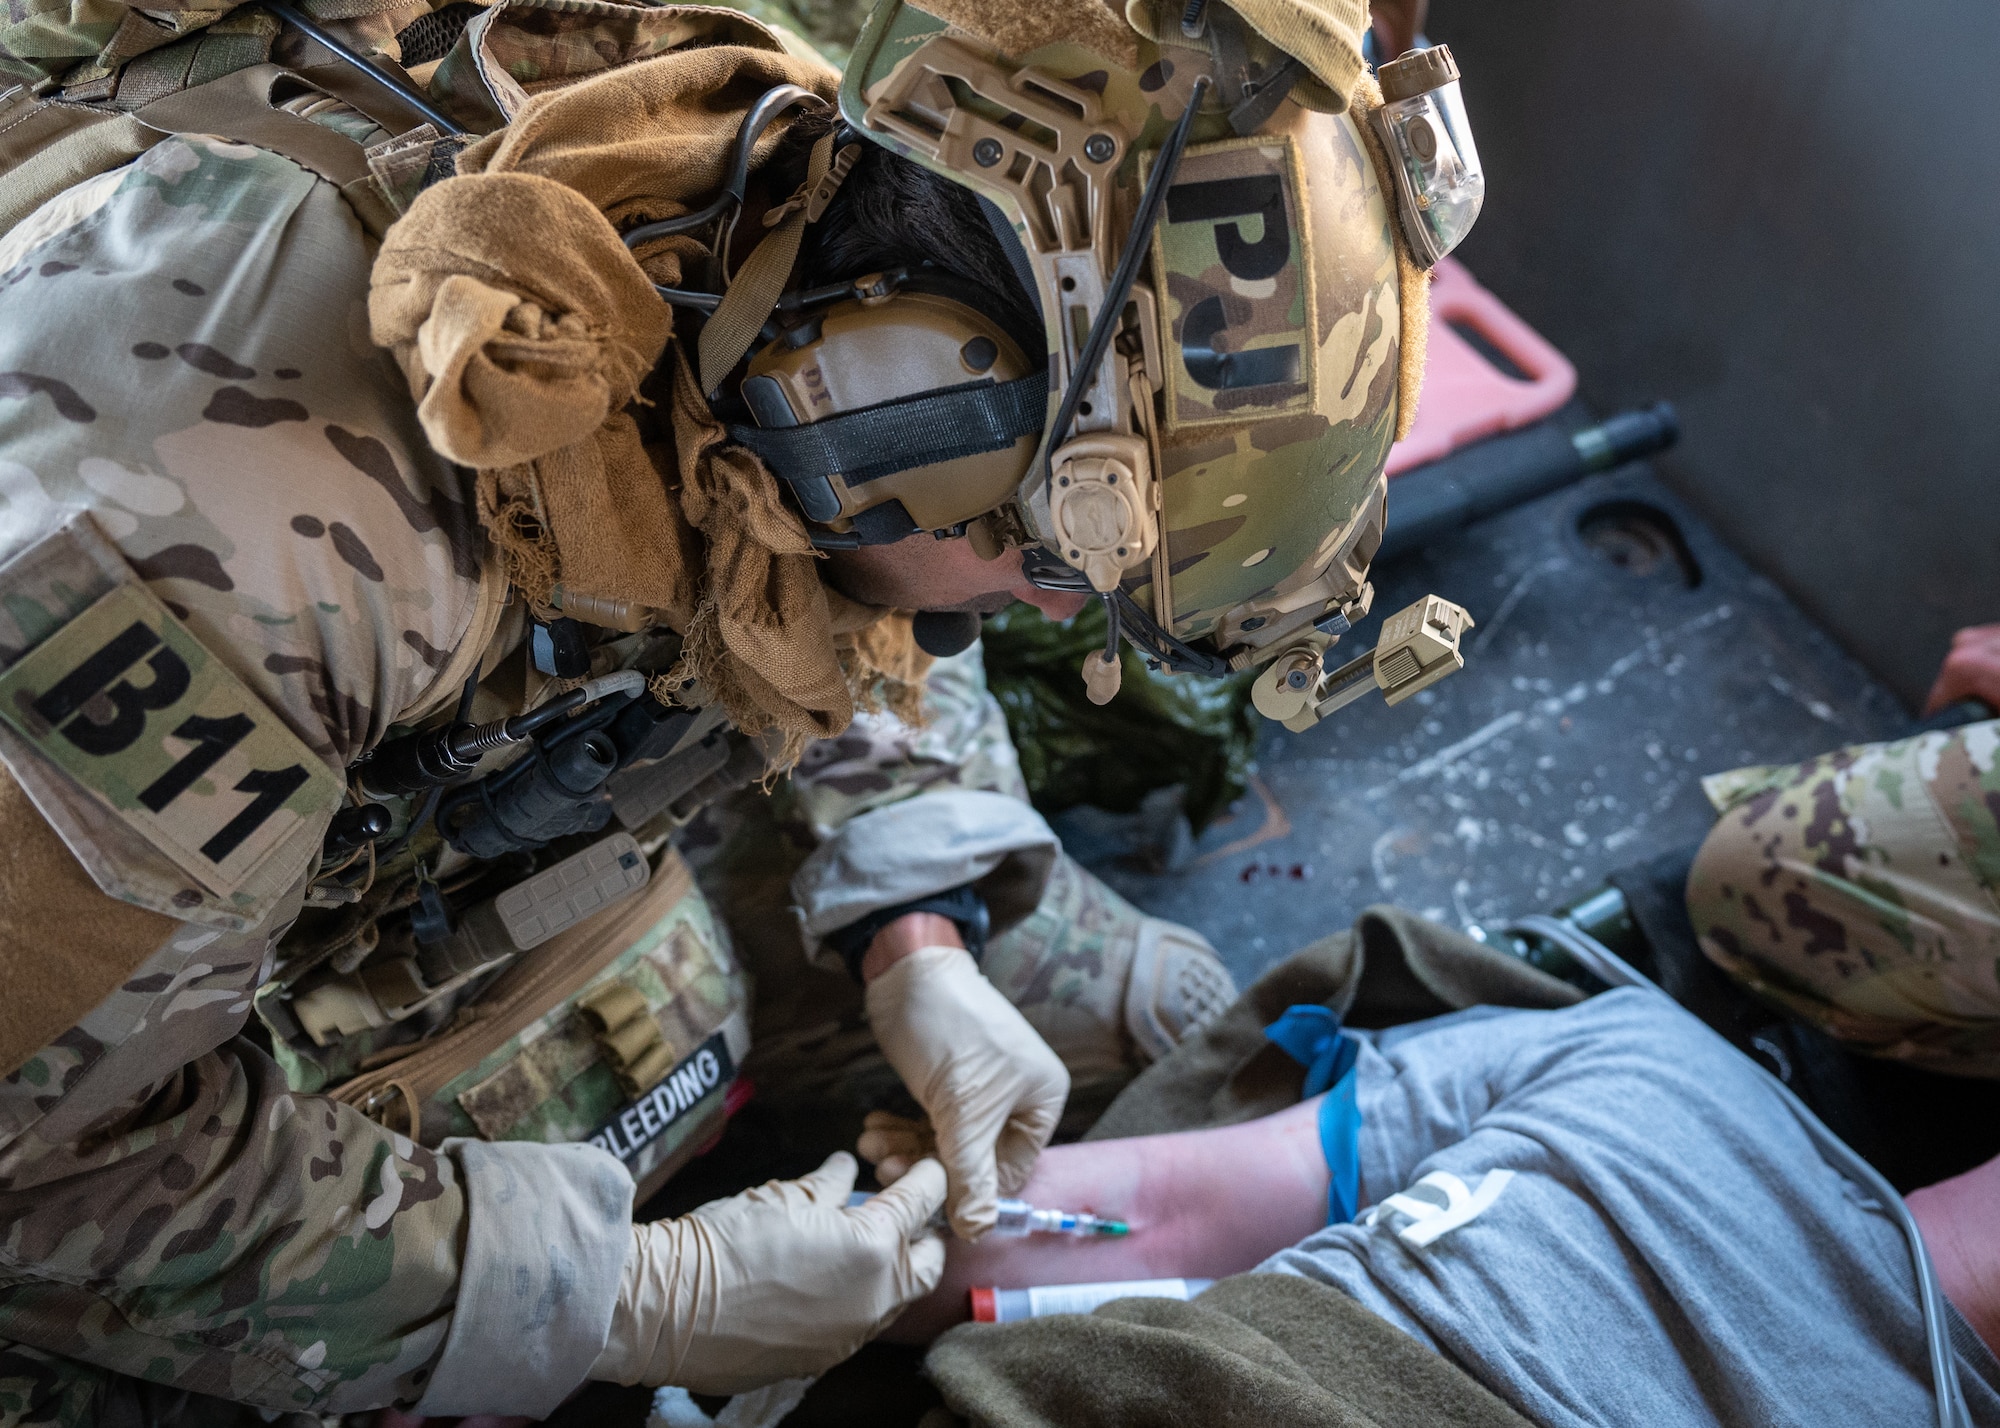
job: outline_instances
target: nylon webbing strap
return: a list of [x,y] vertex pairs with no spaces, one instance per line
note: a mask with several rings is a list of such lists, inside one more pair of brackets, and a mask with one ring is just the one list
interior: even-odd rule
[[246,68],[267,62],[279,27],[275,19],[259,10],[229,17],[178,42],[139,55],[124,66],[110,107],[129,112],[170,95],[206,84]]
[[334,130],[269,105],[271,85],[288,71],[265,63],[244,69],[202,86],[172,94],[136,110],[133,117],[153,129],[167,133],[211,134],[270,150],[336,186],[365,228],[378,238],[398,216],[372,182],[364,147]]
[[729,425],[730,437],[756,453],[780,479],[797,482],[839,474],[849,487],[904,470],[1007,448],[1023,437],[1040,434],[1046,419],[1048,378],[1040,371],[1006,383],[978,382],[788,428]]
[[[700,334],[698,345],[699,371],[704,392],[712,394],[749,349],[783,293],[801,244],[808,217],[801,202],[762,240],[741,267]],[[803,192],[811,193],[825,176],[831,164],[833,135],[830,131],[813,145]]]
[[128,162],[158,142],[160,135],[129,117],[54,100],[35,99],[23,90],[0,108],[0,236],[5,234],[45,202],[84,180]]

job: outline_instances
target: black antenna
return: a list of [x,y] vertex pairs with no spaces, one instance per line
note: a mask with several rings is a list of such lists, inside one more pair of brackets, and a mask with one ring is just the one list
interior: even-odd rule
[[447,136],[466,137],[471,132],[445,114],[411,86],[374,64],[333,35],[287,0],[263,0],[266,9],[399,98]]

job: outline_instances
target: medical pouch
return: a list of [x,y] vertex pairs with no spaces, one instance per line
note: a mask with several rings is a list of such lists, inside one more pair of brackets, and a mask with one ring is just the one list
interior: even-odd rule
[[646,1198],[721,1130],[734,1077],[749,1046],[746,984],[722,929],[676,850],[664,847],[647,887],[520,955],[434,1036],[368,1059],[385,1061],[330,1089],[330,1095],[429,1146],[455,1135],[494,1140],[591,1141],[622,1159]]

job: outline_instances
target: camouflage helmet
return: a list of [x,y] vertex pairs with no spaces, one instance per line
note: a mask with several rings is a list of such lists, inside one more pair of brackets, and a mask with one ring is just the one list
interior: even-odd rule
[[[912,4],[881,0],[865,26],[839,93],[845,128],[976,193],[1044,318],[1045,373],[998,327],[933,289],[911,308],[900,293],[856,294],[802,342],[780,340],[752,359],[743,391],[760,427],[734,429],[790,486],[827,545],[962,528],[985,555],[1018,546],[1036,584],[1097,592],[1121,633],[1167,667],[1218,674],[1263,661],[1303,634],[1338,635],[1368,609],[1367,567],[1382,537],[1385,462],[1397,428],[1402,330],[1397,232],[1368,136],[1350,114],[1323,112],[1287,92],[1300,69],[1218,4],[1207,7],[1230,43],[1164,47],[1141,38],[1136,68],[1068,42],[1006,57]],[[935,350],[949,377],[914,386],[891,354]],[[860,359],[837,363],[830,349],[844,340]]]

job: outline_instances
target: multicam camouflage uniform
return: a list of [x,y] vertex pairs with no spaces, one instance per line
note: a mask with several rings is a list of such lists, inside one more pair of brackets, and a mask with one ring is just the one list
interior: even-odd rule
[[[292,882],[254,927],[182,922],[109,997],[0,1083],[0,1422],[106,1423],[229,1399],[273,1414],[335,1414],[396,1401],[440,1412],[485,1406],[544,1413],[585,1374],[599,1347],[627,1241],[632,1182],[618,1163],[588,1146],[454,1140],[431,1150],[331,1099],[298,1093],[244,1031],[279,939],[298,911],[316,860],[324,809],[288,846]],[[331,186],[287,159],[249,144],[184,134],[62,194],[0,238],[0,565],[83,512],[155,597],[336,776],[391,729],[445,708],[483,652],[506,645],[505,595],[459,474],[428,451],[394,364],[368,341],[365,300],[372,241]],[[1062,866],[1037,914],[988,953],[991,972],[1072,1060],[1086,1086],[1112,1085],[1162,1045],[1160,1027],[1215,1000],[1132,982],[1142,943],[1164,935],[1077,868]],[[1004,728],[969,659],[940,680],[934,724],[918,733],[874,721],[811,759],[771,854],[782,863],[862,809],[954,784],[1019,792]],[[836,1062],[872,1055],[849,984],[799,966],[796,923],[763,940],[747,915],[737,928],[767,990],[805,1005],[841,1035]],[[817,1076],[830,1061],[800,1036],[774,1035],[761,1073],[779,1096],[790,1064]],[[0,601],[0,640],[12,655],[44,634],[49,612]],[[786,914],[781,877],[760,909]],[[16,778],[34,778],[32,760],[9,759]],[[338,110],[319,122],[366,130]]]
[[[926,691],[927,724],[916,730],[888,716],[861,714],[845,735],[814,745],[774,799],[744,795],[710,811],[690,832],[690,856],[731,929],[733,942],[757,988],[751,1054],[745,1068],[762,1103],[786,1110],[798,1124],[822,1124],[832,1149],[867,1109],[895,1101],[900,1087],[867,1028],[860,989],[844,971],[805,963],[805,947],[788,891],[802,861],[857,818],[922,793],[983,789],[1025,800],[1026,791],[1001,709],[987,689],[978,648],[935,664]],[[1040,902],[1026,919],[991,940],[981,967],[1063,1059],[1073,1078],[1064,1131],[1085,1129],[1132,1076],[1226,1006],[1234,990],[1199,933],[1142,914],[1090,872],[1058,853]]]
[[[0,560],[15,555],[76,512],[87,512],[154,594],[332,770],[452,695],[495,630],[504,596],[457,476],[427,450],[397,371],[368,340],[364,301],[371,244],[330,187],[283,158],[244,145],[191,136],[169,139],[0,239]],[[299,905],[309,848],[290,896],[258,927],[240,932],[186,922],[109,998],[0,1084],[0,1339],[166,1385],[279,1410],[335,1411],[421,1398],[458,1321],[500,1296],[473,1292],[466,1271],[521,1273],[548,1291],[596,1288],[623,1263],[630,1182],[609,1158],[587,1148],[510,1144],[436,1154],[328,1099],[294,1097],[273,1063],[241,1036],[275,939]],[[107,1410],[103,1375],[76,1376],[19,1349],[0,1400],[26,1421],[92,1422]],[[599,1345],[551,1343],[549,1368],[580,1379]],[[564,1246],[509,1206],[530,1201],[578,1226]]]
[[1689,911],[1706,955],[1754,990],[1864,1051],[1954,1074],[2000,1077],[2000,748],[2000,721],[1888,743],[1845,748],[1794,766],[1750,768],[1710,778],[1704,785],[1723,815],[1699,851],[1688,885]]

